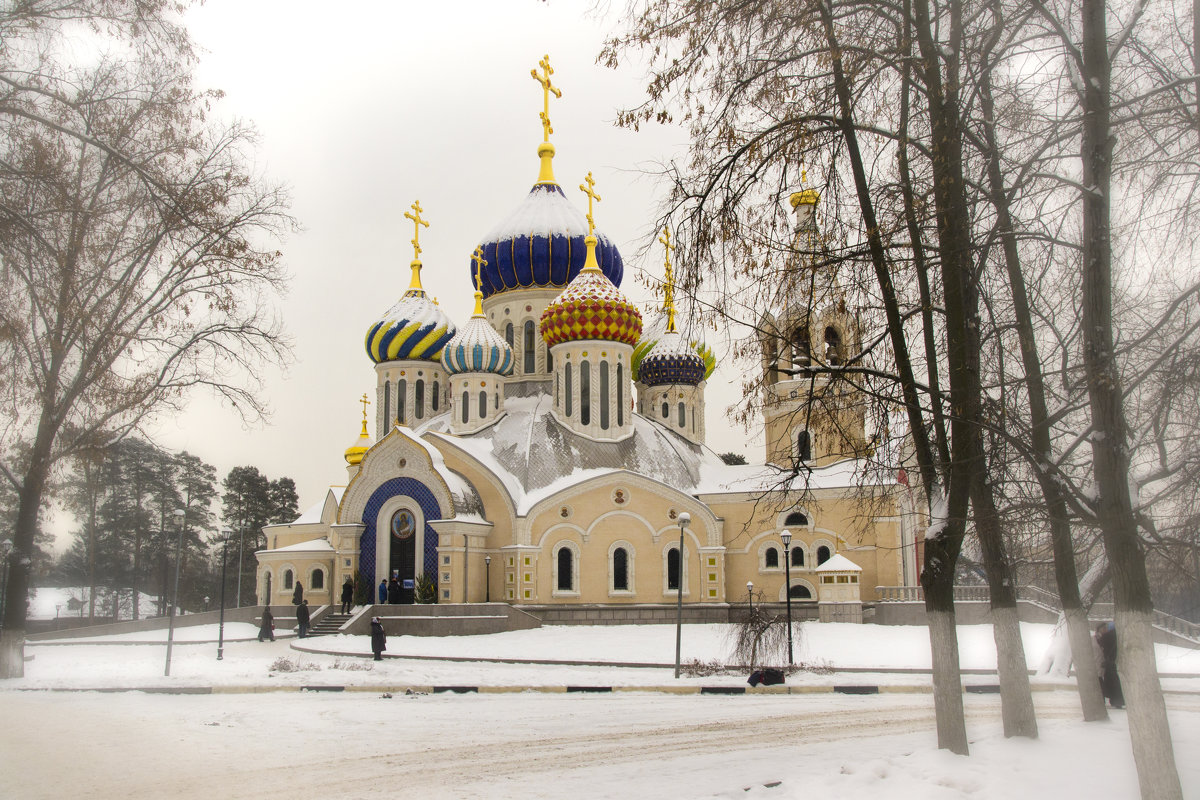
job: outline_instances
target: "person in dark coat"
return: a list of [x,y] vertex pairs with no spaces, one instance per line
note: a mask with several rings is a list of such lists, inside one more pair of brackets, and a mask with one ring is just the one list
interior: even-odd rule
[[296,616],[298,624],[298,638],[304,638],[307,636],[310,620],[310,612],[308,606],[308,602],[306,599],[300,601],[296,611]]
[[389,604],[401,604],[401,586],[398,580],[393,577],[389,582],[387,590],[387,599]]
[[1100,682],[1103,696],[1108,700],[1113,708],[1119,709],[1124,707],[1123,693],[1117,669],[1117,643],[1115,623],[1111,621],[1098,625],[1095,638],[1100,652],[1099,659]]
[[386,604],[388,596],[387,585],[385,581],[381,579],[378,589],[378,602],[381,604]]
[[353,604],[354,588],[352,580],[348,575],[342,587],[341,594],[341,613],[346,614],[350,612]]
[[385,632],[379,617],[373,617],[370,625],[371,635],[372,649],[375,661],[381,661],[382,657],[381,653],[386,649],[386,637]]
[[261,619],[260,629],[258,638],[259,643],[266,640],[275,641],[273,617],[270,611],[269,607],[264,607]]
[[301,583],[298,580],[295,584],[292,599],[293,605],[299,605],[303,597],[303,588]]

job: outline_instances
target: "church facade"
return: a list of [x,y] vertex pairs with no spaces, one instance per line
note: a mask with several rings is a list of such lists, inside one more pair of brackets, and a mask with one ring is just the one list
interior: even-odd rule
[[[746,602],[750,583],[757,598],[773,601],[792,598],[871,602],[877,585],[915,585],[917,516],[895,470],[865,470],[863,414],[847,396],[827,415],[800,412],[825,384],[802,373],[814,357],[828,364],[858,347],[862,336],[831,283],[820,296],[797,297],[797,308],[764,317],[762,347],[765,464],[729,466],[706,446],[705,387],[715,362],[709,347],[680,331],[673,302],[669,235],[665,233],[666,300],[650,322],[620,291],[625,266],[617,247],[594,225],[593,184],[587,177],[585,214],[554,180],[548,111],[551,71],[543,61],[545,141],[539,146],[540,175],[522,203],[478,242],[470,262],[477,303],[471,319],[457,327],[421,286],[419,203],[407,215],[417,232],[410,285],[396,304],[368,327],[365,344],[376,378],[373,427],[364,412],[361,435],[345,453],[347,480],[291,524],[267,526],[267,548],[257,553],[257,592],[262,604],[287,604],[298,581],[312,604],[338,603],[342,583],[358,574],[376,600],[378,587],[396,578],[403,601],[612,606],[676,603],[717,605]],[[793,195],[798,246],[813,232],[818,195],[811,190]]]

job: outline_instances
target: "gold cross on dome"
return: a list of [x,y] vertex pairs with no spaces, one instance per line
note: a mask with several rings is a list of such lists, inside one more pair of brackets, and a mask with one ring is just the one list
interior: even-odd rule
[[481,291],[482,287],[481,278],[481,269],[489,263],[484,257],[484,252],[481,245],[477,247],[471,257],[475,265],[475,286],[477,291]]
[[414,237],[411,241],[414,248],[414,260],[419,260],[421,249],[419,245],[419,236],[420,226],[423,225],[428,229],[429,223],[420,217],[422,210],[418,200],[413,203],[411,207],[416,215],[405,212],[404,217],[414,221]]
[[547,53],[538,63],[544,73],[540,77],[536,69],[531,70],[531,76],[542,85],[544,92],[544,110],[539,114],[544,131],[544,141],[549,143],[549,136],[553,131],[549,117],[549,96],[553,93],[556,98],[561,99],[562,94],[560,90],[552,85],[550,78],[554,71],[549,64],[549,57]]
[[589,226],[589,236],[594,235],[593,200],[598,203],[603,199],[593,191],[595,183],[592,177],[590,170],[585,179],[587,187],[582,184],[578,188],[589,196],[589,202],[587,218]]
[[670,235],[668,227],[664,227],[662,236],[657,240],[665,246],[665,254],[664,309],[668,314],[668,331],[675,331],[673,298],[674,290],[674,283],[673,268],[671,260],[671,253],[676,247],[670,243]]
[[360,401],[363,405],[364,422],[367,417],[367,407],[370,403],[367,393],[364,393]]

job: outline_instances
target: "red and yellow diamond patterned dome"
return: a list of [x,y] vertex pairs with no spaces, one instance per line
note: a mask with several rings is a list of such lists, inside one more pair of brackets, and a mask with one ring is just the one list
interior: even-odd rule
[[[549,348],[564,342],[586,340],[604,340],[636,345],[640,337],[642,326],[641,314],[600,269],[595,256],[597,239],[592,233],[585,240],[587,252],[584,268],[557,298],[548,305],[540,319],[541,335]],[[581,187],[589,196],[589,227],[594,228],[591,210],[591,201],[600,199],[591,191],[594,184],[590,172],[587,177],[588,188]]]

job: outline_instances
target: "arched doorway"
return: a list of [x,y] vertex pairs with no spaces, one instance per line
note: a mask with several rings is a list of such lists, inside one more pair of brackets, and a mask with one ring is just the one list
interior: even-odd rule
[[389,579],[394,576],[399,581],[401,589],[401,603],[414,603],[415,592],[416,562],[416,518],[412,511],[406,508],[400,508],[393,513],[389,525],[390,536]]

